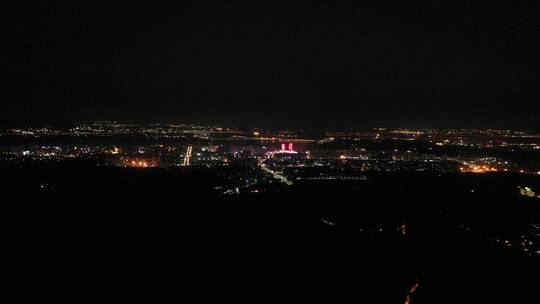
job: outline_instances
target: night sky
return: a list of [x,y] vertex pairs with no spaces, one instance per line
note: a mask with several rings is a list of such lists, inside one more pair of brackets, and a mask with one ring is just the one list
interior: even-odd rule
[[32,3],[12,4],[3,7],[3,70],[5,75],[0,122],[5,125],[38,124],[60,124],[80,121],[107,120],[146,122],[193,122],[244,127],[253,126],[273,128],[290,127],[326,129],[381,127],[484,127],[526,129],[540,129],[540,4],[536,1],[472,1],[465,3],[450,1],[411,1],[364,3],[336,5],[318,1],[312,2],[290,1],[286,4],[269,1],[252,1],[258,4],[222,4],[200,1],[196,4],[146,5],[73,1],[69,4]]

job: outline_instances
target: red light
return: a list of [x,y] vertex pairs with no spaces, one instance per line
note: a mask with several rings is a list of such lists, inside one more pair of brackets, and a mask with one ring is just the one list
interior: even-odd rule
[[286,145],[287,144],[283,143],[281,145],[281,150],[286,150]]
[[291,151],[293,151],[293,143],[289,143],[288,145],[288,149]]

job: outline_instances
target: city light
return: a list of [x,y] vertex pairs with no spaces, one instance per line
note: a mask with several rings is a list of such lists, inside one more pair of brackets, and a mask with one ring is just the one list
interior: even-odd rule
[[519,193],[523,196],[531,198],[535,198],[536,197],[536,193],[532,188],[528,187],[526,187],[518,186]]
[[475,164],[466,162],[462,164],[462,166],[458,169],[463,173],[475,173],[480,174],[492,172],[496,172],[500,171],[496,168],[488,165],[479,164]]

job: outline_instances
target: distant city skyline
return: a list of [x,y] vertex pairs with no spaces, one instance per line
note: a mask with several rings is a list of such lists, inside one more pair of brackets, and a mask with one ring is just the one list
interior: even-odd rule
[[111,120],[58,121],[48,122],[24,122],[12,123],[4,121],[0,125],[0,129],[6,130],[15,129],[25,129],[29,128],[33,129],[48,128],[61,130],[75,128],[82,125],[105,124],[112,124],[142,126],[149,126],[154,125],[158,126],[177,125],[193,126],[207,128],[222,127],[228,129],[232,129],[244,131],[267,131],[271,132],[286,131],[305,132],[322,134],[325,132],[370,132],[376,130],[389,130],[428,131],[426,130],[439,131],[459,130],[462,131],[483,131],[524,132],[534,134],[540,132],[540,128],[515,128],[493,127],[452,127],[426,126],[412,127],[396,125],[350,126],[341,127],[337,126],[326,128],[314,126],[309,127],[281,126],[270,126],[258,125],[236,124],[212,123],[203,123],[196,121],[147,121],[117,120]]

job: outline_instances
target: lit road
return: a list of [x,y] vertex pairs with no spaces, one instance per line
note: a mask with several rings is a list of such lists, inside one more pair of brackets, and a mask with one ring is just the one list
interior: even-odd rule
[[410,304],[411,302],[411,297],[415,292],[418,288],[419,286],[419,282],[417,281],[409,290],[406,297],[405,304]]
[[260,168],[265,172],[271,175],[276,179],[284,183],[289,186],[293,184],[293,182],[287,179],[284,175],[280,174],[277,172],[270,169],[264,162],[268,159],[273,157],[274,153],[275,152],[272,152],[267,155],[267,157],[260,161],[259,164]]
[[192,155],[192,146],[188,146],[182,164],[182,166],[189,166],[190,164],[190,159]]
[[290,185],[294,184],[284,176],[270,169],[263,163],[260,166],[262,170],[270,174],[276,179],[290,186]]

